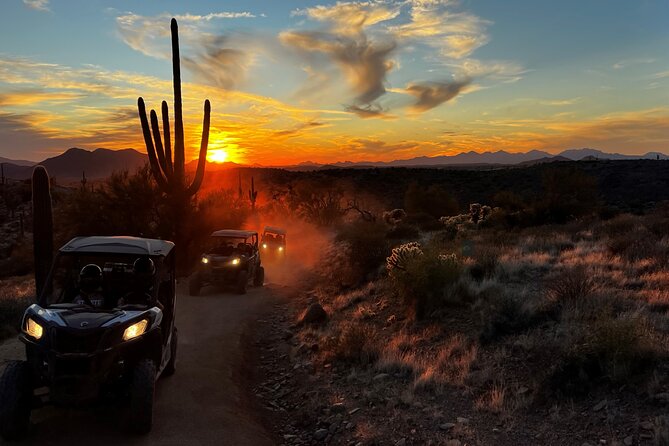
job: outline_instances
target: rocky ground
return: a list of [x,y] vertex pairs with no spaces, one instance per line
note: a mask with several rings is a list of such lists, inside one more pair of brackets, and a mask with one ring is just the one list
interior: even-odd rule
[[[300,315],[314,300],[314,295],[287,288],[283,292],[284,302],[276,304],[270,318],[260,321],[253,343],[261,350],[259,379],[253,391],[261,400],[270,414],[271,423],[285,445],[461,445],[668,445],[666,418],[659,416],[666,413],[669,396],[666,388],[640,394],[638,389],[624,386],[613,392],[595,392],[587,397],[575,400],[540,401],[532,396],[537,390],[525,386],[505,387],[506,401],[514,401],[516,406],[494,410],[494,402],[482,408],[479,393],[471,385],[416,389],[408,372],[384,372],[375,364],[351,364],[340,361],[322,361],[320,352],[324,347],[314,342],[304,342],[312,328],[296,324]],[[393,318],[393,308],[379,310],[379,319]],[[379,296],[367,296],[371,304],[380,302]]]

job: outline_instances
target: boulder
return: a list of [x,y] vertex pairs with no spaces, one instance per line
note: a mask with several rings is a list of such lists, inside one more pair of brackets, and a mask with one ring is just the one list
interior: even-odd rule
[[318,303],[313,303],[307,308],[301,317],[299,321],[300,324],[320,324],[326,322],[328,318],[328,315],[324,308]]

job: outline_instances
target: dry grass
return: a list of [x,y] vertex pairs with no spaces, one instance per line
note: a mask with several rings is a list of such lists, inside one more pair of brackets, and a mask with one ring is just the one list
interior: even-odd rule
[[488,412],[497,414],[501,413],[505,410],[506,396],[506,388],[499,384],[494,384],[492,388],[479,397],[475,402],[475,408],[480,411]]
[[[443,295],[442,301],[452,303],[428,314],[424,322],[402,317],[402,303],[392,288],[392,281],[378,280],[355,290],[323,297],[333,315],[328,326],[315,335],[323,350],[318,354],[333,360],[369,366],[368,374],[384,372],[401,379],[400,401],[407,407],[423,397],[425,389],[431,395],[460,388],[463,395],[478,395],[470,403],[481,412],[510,415],[540,404],[565,403],[563,397],[573,398],[608,388],[619,388],[622,383],[646,393],[666,392],[669,382],[662,370],[669,354],[669,237],[656,235],[662,225],[654,221],[652,230],[642,217],[627,216],[604,223],[587,221],[567,226],[549,226],[530,229],[511,234],[504,245],[499,244],[500,234],[488,228],[469,235],[474,246],[472,257],[461,258],[463,272]],[[461,243],[458,239],[444,244],[436,237],[422,241],[427,248],[452,249]],[[652,249],[638,240],[654,236]]]
[[25,310],[34,300],[34,278],[31,276],[23,276],[21,277],[13,277],[6,279],[0,281],[0,340],[11,336],[16,333],[20,324],[21,318]]

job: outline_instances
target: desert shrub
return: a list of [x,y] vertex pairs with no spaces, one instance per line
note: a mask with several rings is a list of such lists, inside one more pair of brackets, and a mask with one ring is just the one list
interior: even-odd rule
[[486,344],[494,342],[506,336],[518,334],[522,333],[534,327],[539,323],[549,318],[549,313],[542,311],[532,309],[519,300],[500,292],[494,296],[491,296],[478,302],[475,306],[479,308],[479,312],[481,320],[481,331],[479,337],[481,343]]
[[[170,222],[160,218],[164,202],[164,197],[155,184],[149,168],[145,166],[132,174],[126,171],[113,173],[109,179],[100,187],[86,191],[78,190],[63,197],[63,203],[58,226],[67,229],[70,238],[74,236],[99,235],[116,235],[120,234],[150,237],[171,238]],[[182,214],[177,218],[185,218]]]
[[635,226],[634,228],[625,233],[621,233],[610,237],[607,243],[608,249],[612,254],[622,256],[630,260],[636,260],[653,257],[656,253],[657,241],[657,237],[654,235],[643,226]]
[[578,265],[573,267],[567,268],[551,277],[546,285],[546,289],[548,297],[561,308],[572,307],[577,307],[582,304],[582,301],[592,295],[597,289],[597,285],[591,273],[585,265]]
[[542,176],[543,191],[534,206],[540,221],[547,222],[564,223],[573,218],[595,213],[598,202],[597,189],[595,180],[579,169],[558,167],[545,170]]
[[396,225],[400,223],[407,215],[404,209],[394,209],[392,210],[383,212],[382,217],[383,221],[390,225]]
[[21,319],[25,310],[34,300],[34,280],[30,277],[14,277],[0,281],[0,340],[15,335],[20,328]]
[[420,245],[414,242],[393,249],[391,256],[387,258],[387,266],[390,277],[398,292],[410,313],[418,319],[423,318],[427,312],[443,306],[446,302],[445,296],[448,288],[455,284],[460,274],[461,268],[460,262],[453,254],[445,255],[429,250],[425,252],[421,249]]
[[327,358],[345,362],[367,364],[372,362],[377,358],[378,353],[374,347],[373,338],[373,331],[371,327],[363,323],[355,322],[346,322],[341,325],[339,331],[325,340],[323,347],[323,351]]
[[479,282],[486,278],[489,278],[494,276],[497,270],[499,263],[499,253],[497,250],[488,248],[489,249],[484,249],[477,253],[475,257],[475,262],[469,266],[469,273],[473,279]]
[[419,233],[418,229],[414,226],[407,223],[402,222],[397,224],[390,228],[386,234],[386,238],[395,240],[400,239],[414,239],[418,237]]
[[486,205],[482,205],[479,203],[471,203],[469,209],[470,219],[472,223],[477,225],[485,220],[492,212],[492,208]]
[[427,187],[420,186],[416,183],[411,183],[408,188],[405,194],[404,201],[407,214],[426,214],[432,216],[435,220],[442,216],[454,215],[458,213],[459,207],[457,202],[454,197],[438,185],[431,185]]
[[548,381],[553,388],[566,394],[584,394],[597,385],[608,382],[614,384],[628,383],[632,378],[640,376],[651,371],[651,366],[658,358],[658,353],[652,346],[643,321],[637,318],[614,318],[605,316],[588,326],[581,338],[570,347]]
[[31,241],[30,239],[24,238],[12,247],[8,257],[0,259],[0,278],[3,278],[15,276],[21,276],[29,274],[33,271],[33,265],[34,261],[33,256]]
[[440,223],[444,226],[444,230],[449,234],[457,235],[460,232],[470,229],[475,229],[476,225],[471,222],[470,214],[461,214],[453,216],[443,216],[439,219]]
[[526,204],[522,198],[518,195],[510,191],[502,191],[495,193],[491,201],[495,207],[498,207],[510,212],[520,211],[526,208]]
[[412,225],[417,227],[423,231],[434,231],[442,229],[442,226],[437,218],[430,214],[425,212],[420,212],[409,214],[403,221],[404,223]]
[[352,266],[353,282],[360,282],[369,279],[371,275],[379,270],[390,249],[390,245],[386,238],[386,228],[384,224],[380,222],[368,222],[363,220],[359,220],[348,224],[340,228],[336,237],[336,242],[348,244],[350,255],[348,262]]
[[595,234],[600,237],[604,236],[607,237],[617,237],[633,231],[641,225],[639,218],[629,214],[622,214],[599,225],[594,230]]
[[324,190],[320,187],[315,187],[309,184],[300,184],[289,197],[290,206],[300,217],[309,222],[319,226],[331,226],[340,222],[347,212],[343,202],[344,194],[342,190],[338,189],[328,189]]

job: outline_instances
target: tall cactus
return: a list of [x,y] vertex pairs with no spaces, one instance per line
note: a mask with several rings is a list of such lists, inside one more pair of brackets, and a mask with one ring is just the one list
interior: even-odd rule
[[242,182],[241,177],[241,173],[242,172],[238,171],[238,198],[241,203],[243,196]]
[[82,171],[82,179],[80,180],[81,186],[81,190],[85,192],[86,190],[87,179],[85,173],[85,171]]
[[52,205],[50,189],[50,180],[46,169],[41,165],[34,168],[32,176],[33,247],[34,255],[35,283],[37,296],[40,296],[46,288],[47,293],[51,288],[51,284],[46,282],[53,260],[53,226]]
[[253,212],[255,209],[256,201],[257,199],[258,191],[255,190],[254,183],[254,179],[252,175],[251,180],[251,188],[249,191],[249,198]]
[[175,120],[174,139],[174,155],[172,159],[168,106],[166,101],[162,101],[162,113],[164,144],[161,137],[157,115],[153,109],[150,113],[151,128],[147,119],[144,101],[142,97],[138,98],[139,115],[152,173],[160,187],[165,193],[188,197],[194,195],[200,188],[204,175],[210,124],[210,103],[208,99],[204,102],[204,111],[203,130],[197,168],[194,180],[190,185],[185,185],[185,156],[184,152],[185,144],[182,111],[182,101],[178,33],[178,25],[174,17],[171,21],[171,32]]
[[182,110],[182,100],[178,32],[177,21],[173,18],[171,22],[171,34],[173,73],[174,107],[175,114],[174,123],[174,147],[171,146],[168,107],[167,101],[162,101],[162,112],[163,138],[161,135],[156,110],[151,110],[150,115],[151,127],[147,118],[145,105],[142,97],[138,97],[138,106],[139,116],[150,165],[151,171],[159,187],[173,202],[175,241],[179,244],[184,241],[181,230],[183,226],[181,220],[185,215],[190,199],[200,188],[204,176],[209,135],[211,106],[208,98],[204,103],[204,114],[202,135],[198,162],[195,176],[191,184],[186,184],[185,165],[185,143]]

